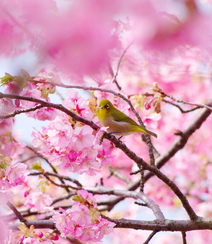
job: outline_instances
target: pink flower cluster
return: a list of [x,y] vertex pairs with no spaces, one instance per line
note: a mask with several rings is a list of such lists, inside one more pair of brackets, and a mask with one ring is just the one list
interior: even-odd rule
[[60,207],[61,213],[54,211],[53,214],[53,218],[56,224],[56,226],[61,233],[61,237],[66,237],[70,234],[82,242],[86,242],[90,241],[95,242],[101,241],[105,234],[109,234],[112,230],[115,224],[101,217],[97,207],[96,201],[93,195],[84,190],[79,190],[77,196],[72,199],[75,200],[72,208],[67,210],[67,211],[61,208]]
[[[34,80],[34,77],[30,77],[26,71],[22,70],[21,72],[21,76],[11,76],[10,74],[6,73],[4,77],[1,78],[1,81],[6,87],[5,93],[9,94],[13,94],[21,96],[37,98],[38,99],[50,102],[48,95],[55,92],[54,87],[48,84],[43,84],[30,82],[28,81]],[[2,102],[0,106],[0,111],[5,114],[11,112],[15,110],[25,109],[35,107],[39,103],[34,102],[16,99],[14,103],[9,99],[2,99]],[[43,121],[46,120],[52,120],[56,117],[57,113],[54,108],[44,107],[37,110],[26,113],[27,116],[36,119]],[[52,81],[51,78],[48,78],[48,81]],[[35,79],[39,81],[41,79]],[[46,81],[43,78],[42,81]],[[53,76],[52,80],[54,80]]]
[[98,159],[97,161],[98,149],[102,147],[98,145],[92,145],[94,138],[92,134],[93,130],[88,126],[77,127],[73,129],[68,116],[64,115],[65,116],[58,117],[53,121],[50,124],[47,128],[43,128],[42,133],[36,132],[32,132],[33,140],[32,142],[35,147],[38,147],[42,154],[47,157],[52,164],[63,170],[67,170],[81,174],[85,172],[92,175],[102,166]]
[[[67,170],[72,172],[81,173],[79,174],[86,173],[93,176],[99,170],[102,165],[102,161],[106,158],[104,156],[100,156],[99,153],[102,152],[102,146],[98,144],[93,133],[93,129],[86,125],[72,121],[66,114],[62,114],[61,116],[57,116],[55,120],[51,121],[47,127],[43,127],[42,133],[38,132],[33,132],[32,135],[33,138],[32,143],[35,147],[39,149],[44,156],[48,157],[49,161],[55,166],[62,170]],[[77,93],[73,93],[69,92],[68,97],[64,102],[65,106],[72,110],[75,113],[87,119],[92,119],[93,114],[89,108],[87,101],[81,98]],[[69,97],[70,93],[74,96]]]
[[24,223],[22,223],[19,225],[19,229],[22,231],[23,235],[19,238],[19,243],[28,244],[40,244],[38,243],[47,244],[51,244],[55,242],[52,242],[59,239],[58,233],[36,231],[34,230],[34,226],[31,225],[30,228],[27,228]]
[[50,195],[40,192],[31,192],[27,197],[26,202],[25,200],[25,205],[31,209],[31,211],[37,211],[42,212],[40,211],[50,210],[50,207],[48,207],[52,202],[52,197],[51,199]]
[[6,134],[0,136],[0,185],[0,190],[4,191],[21,184],[24,182],[25,178],[29,173],[27,169],[28,167],[25,163],[21,163],[21,157],[19,157],[23,154],[25,145],[24,143],[14,141],[11,136],[10,133],[4,133]]

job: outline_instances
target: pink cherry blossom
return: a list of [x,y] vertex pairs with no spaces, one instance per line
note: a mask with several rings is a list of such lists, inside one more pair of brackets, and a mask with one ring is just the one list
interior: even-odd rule
[[75,146],[74,147],[76,151],[80,151],[84,148],[87,148],[91,146],[91,142],[93,139],[92,132],[94,131],[88,126],[84,126],[82,127],[78,127],[74,130],[74,134],[73,141],[75,144]]
[[71,126],[67,124],[67,125],[62,123],[62,121],[59,121],[55,120],[53,126],[52,126],[53,128],[48,130],[47,136],[48,134],[50,144],[54,145],[54,146],[56,150],[60,150],[62,148],[66,148],[69,144],[71,140],[73,132],[73,130]]
[[98,238],[100,241],[103,237],[103,236],[108,234],[112,232],[113,229],[116,224],[108,221],[109,220],[102,219],[100,223],[97,225],[99,233],[96,231],[98,234]]
[[90,209],[89,211],[88,207],[87,207],[82,204],[78,204],[80,205],[74,205],[71,209],[71,211],[70,216],[71,216],[73,221],[74,221],[80,225],[87,225],[91,223],[91,216],[89,216]]
[[11,232],[7,225],[3,222],[5,221],[0,220],[1,229],[0,230],[0,237],[2,244],[6,244],[10,243],[11,240],[10,237],[12,233]]
[[27,165],[23,163],[18,163],[14,165],[12,165],[7,167],[5,174],[8,180],[11,185],[12,186],[16,186],[23,183],[25,179],[25,177],[30,173],[25,169],[27,169]]
[[14,123],[14,118],[9,118],[5,119],[0,119],[0,135],[3,135],[5,132],[13,130],[12,129],[12,127]]
[[56,227],[61,231],[61,235],[62,237],[66,237],[75,227],[75,223],[71,218],[69,214],[70,214],[70,210],[65,211],[64,209],[61,214],[55,211],[53,211],[53,219],[56,223]]
[[26,202],[25,200],[25,205],[34,210],[37,211],[41,212],[45,210],[49,210],[50,209],[49,206],[50,206],[52,202],[52,197],[51,199],[50,195],[40,192],[31,192],[27,197]]
[[87,202],[91,205],[95,207],[97,207],[95,198],[94,198],[93,194],[89,193],[85,190],[79,190],[78,189],[77,194],[80,196]]

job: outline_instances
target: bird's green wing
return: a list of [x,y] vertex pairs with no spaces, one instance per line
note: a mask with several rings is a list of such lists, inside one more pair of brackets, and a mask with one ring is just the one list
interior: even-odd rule
[[130,123],[132,125],[137,125],[137,123],[129,117],[120,111],[118,109],[118,112],[115,111],[111,113],[111,115],[114,119],[115,121],[119,122],[123,122]]

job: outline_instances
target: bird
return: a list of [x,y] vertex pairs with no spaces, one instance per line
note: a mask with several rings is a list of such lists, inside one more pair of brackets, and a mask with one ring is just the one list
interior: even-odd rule
[[157,138],[157,136],[154,132],[150,131],[139,125],[132,119],[122,112],[116,108],[114,106],[110,101],[106,99],[102,99],[99,103],[99,105],[97,111],[97,115],[99,119],[100,123],[102,127],[108,127],[107,130],[108,133],[113,134],[119,135],[120,137],[119,139],[123,136],[129,135],[138,132],[148,134]]

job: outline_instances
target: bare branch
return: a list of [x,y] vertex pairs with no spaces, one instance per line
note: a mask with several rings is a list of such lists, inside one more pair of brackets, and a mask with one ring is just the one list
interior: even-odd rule
[[188,220],[165,220],[157,221],[159,220],[151,221],[141,221],[133,220],[121,219],[117,220],[109,218],[107,219],[117,224],[116,225],[115,228],[130,228],[138,230],[139,229],[145,230],[166,231],[181,231],[201,230],[205,230],[207,229],[212,230],[212,220],[210,219],[204,219],[199,217],[196,221]]
[[[197,230],[212,230],[212,220],[210,219],[206,219],[198,217],[199,218],[195,221],[189,220],[161,220],[147,221],[143,221],[127,219],[114,219],[101,215],[104,218],[112,222],[116,223],[115,229],[116,228],[126,228],[138,230],[169,231],[178,231],[183,232]],[[32,225],[36,228],[42,229],[44,228],[55,229],[55,225],[53,221],[54,220],[30,220],[24,223],[28,228]],[[7,226],[11,229],[17,230],[18,228],[17,229],[18,223]]]
[[[30,227],[32,224],[34,227],[35,228],[41,229],[45,228],[54,229],[56,228],[53,220],[28,220],[30,221],[26,221],[25,224],[28,227]],[[18,230],[18,224],[13,224],[8,226],[9,228],[14,230]]]
[[[162,97],[162,101],[178,108],[181,112],[182,113],[187,113],[192,112],[198,109],[200,109],[203,107],[197,106],[196,107],[186,110],[182,109],[179,105],[167,100],[163,98]],[[154,94],[146,93],[145,93],[143,95],[148,97],[148,96],[152,97],[156,96]],[[131,94],[130,97],[132,96]]]
[[112,74],[113,78],[112,82],[114,82],[117,86],[120,91],[121,89],[121,88],[117,81],[117,78],[119,70],[121,63],[122,60],[125,54],[130,47],[133,43],[132,41],[124,50],[119,60],[117,66],[115,75],[112,69],[112,67],[109,68],[111,69],[110,72]]
[[184,231],[182,231],[182,234],[183,244],[187,244],[186,237],[186,232]]
[[13,117],[18,114],[25,113],[37,110],[45,106],[42,105],[40,104],[36,106],[31,108],[26,109],[16,110],[10,113],[6,114],[0,115],[0,119],[6,119],[12,117]]
[[191,102],[188,102],[174,98],[173,96],[167,94],[158,87],[156,87],[152,89],[154,90],[154,91],[160,94],[164,97],[167,97],[174,101],[178,102],[179,103],[190,105],[195,106],[201,108],[206,108],[212,111],[212,107],[204,104],[199,104]]
[[145,194],[142,192],[129,191],[121,190],[117,190],[108,188],[101,186],[94,188],[83,188],[86,190],[94,194],[103,194],[120,196],[127,197],[135,199],[139,199],[144,202],[147,206],[148,207],[152,210],[154,214],[157,219],[161,220],[165,219],[162,212],[157,204],[150,198]]
[[132,181],[128,178],[122,174],[117,170],[113,168],[110,166],[108,168],[111,174],[110,175],[108,178],[112,176],[113,175],[127,183],[128,185],[132,183]]
[[[65,188],[65,189],[69,188],[74,189],[80,189],[82,188],[72,186],[64,183],[65,184],[59,184],[53,181],[48,175],[51,175],[51,173],[30,173],[30,176],[38,175],[42,175],[53,184],[59,187]],[[56,177],[59,178],[60,180],[60,177]],[[54,174],[53,176],[55,176]]]
[[55,108],[66,113],[67,114],[72,117],[72,119],[83,123],[88,125],[94,129],[95,130],[99,129],[99,127],[92,122],[85,119],[72,112],[68,109],[64,107],[64,106],[60,104],[56,104],[48,102],[46,102],[46,101],[31,97],[26,97],[17,95],[7,94],[0,93],[0,99],[2,98],[6,98],[17,99],[24,100],[32,102],[35,102],[40,104],[45,107],[50,107]]
[[[82,184],[78,181],[77,180],[70,177],[61,175],[54,173],[47,172],[44,174],[57,177],[58,179],[62,179],[65,180],[70,181],[76,184],[77,186],[82,187]],[[34,173],[29,174],[31,175],[43,175],[42,173],[38,172]]]
[[142,244],[148,244],[149,242],[158,231],[154,230],[149,236],[145,242]]
[[8,201],[7,204],[16,216],[20,221],[25,223],[26,221],[21,214],[15,207],[12,203]]
[[68,199],[73,196],[77,194],[77,192],[78,191],[74,190],[72,191],[71,191],[61,196],[59,196],[53,199],[53,201],[51,205],[55,204],[56,203],[65,199]]

